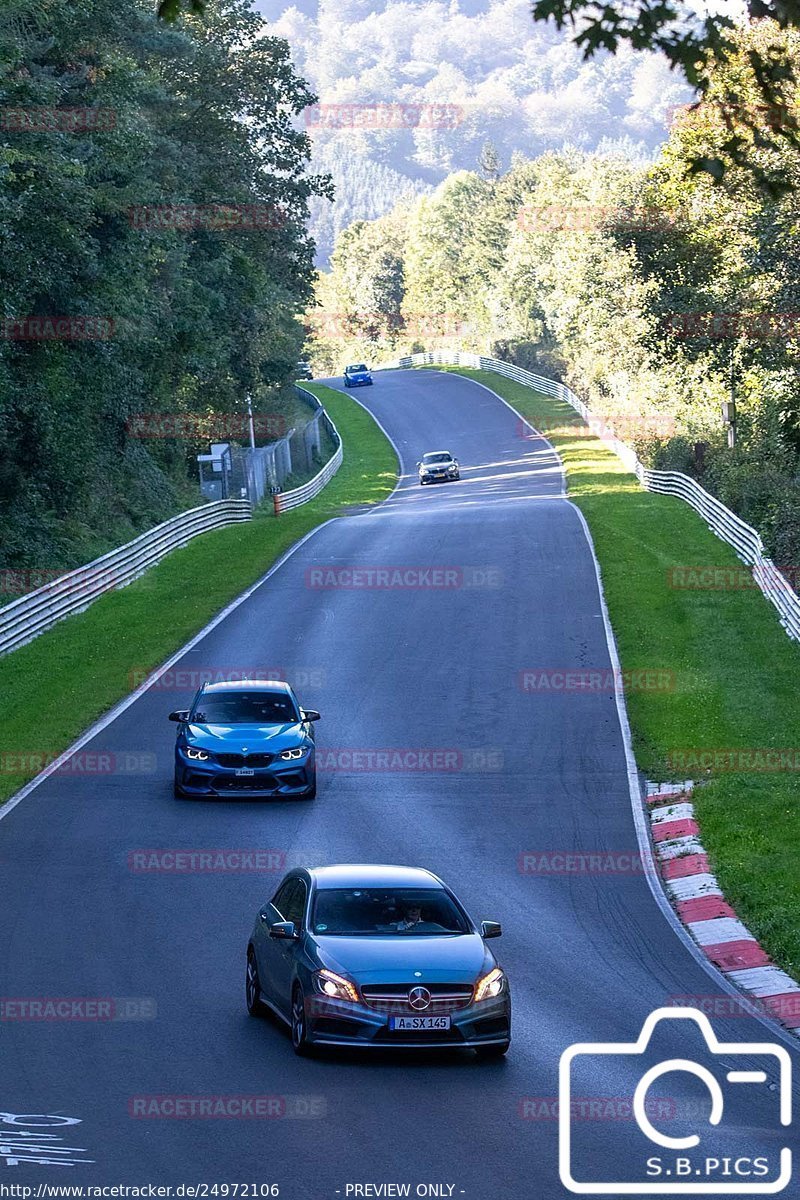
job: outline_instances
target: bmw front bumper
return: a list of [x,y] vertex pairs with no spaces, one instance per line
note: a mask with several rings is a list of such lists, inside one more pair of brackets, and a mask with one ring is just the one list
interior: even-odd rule
[[238,796],[260,798],[303,795],[315,784],[315,759],[313,751],[304,761],[287,761],[275,760],[267,766],[254,768],[251,775],[239,774],[241,768],[227,767],[211,761],[188,760],[181,752],[176,751],[175,786],[188,797],[225,797]]

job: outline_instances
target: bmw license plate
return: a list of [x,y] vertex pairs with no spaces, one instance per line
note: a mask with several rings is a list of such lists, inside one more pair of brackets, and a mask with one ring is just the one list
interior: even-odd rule
[[254,776],[254,769],[247,767],[243,767],[236,770],[235,774],[238,776],[250,777]]
[[389,1018],[389,1029],[395,1031],[437,1031],[450,1029],[451,1020],[449,1016],[395,1016]]

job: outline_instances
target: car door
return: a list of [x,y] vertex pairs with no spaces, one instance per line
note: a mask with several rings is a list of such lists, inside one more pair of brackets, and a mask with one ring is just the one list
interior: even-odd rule
[[278,1004],[278,996],[277,977],[282,969],[283,961],[279,951],[281,946],[295,944],[272,938],[269,931],[272,924],[292,919],[284,914],[290,907],[292,894],[296,889],[297,877],[292,877],[282,883],[273,897],[259,912],[254,939],[259,975],[262,991],[267,999],[274,1004]]
[[284,910],[283,920],[292,921],[301,938],[296,940],[282,939],[268,939],[276,949],[273,956],[276,997],[275,1002],[281,1011],[288,1015],[291,1010],[291,995],[295,972],[295,961],[302,945],[302,938],[307,897],[307,886],[303,878],[297,877],[290,882],[294,885],[283,900]]

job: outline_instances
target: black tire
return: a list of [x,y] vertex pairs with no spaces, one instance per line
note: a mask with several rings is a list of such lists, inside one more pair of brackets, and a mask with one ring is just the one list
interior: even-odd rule
[[475,1051],[478,1058],[482,1060],[495,1060],[504,1057],[507,1053],[510,1047],[510,1041],[498,1043],[475,1047]]
[[260,998],[260,983],[255,953],[252,947],[248,947],[245,988],[246,992],[246,1005],[249,1014],[254,1017],[260,1017],[265,1015],[266,1009]]
[[292,1017],[291,1028],[292,1044],[295,1054],[301,1057],[309,1056],[311,1052],[311,1047],[307,1039],[307,1029],[304,997],[301,984],[295,983],[292,994]]

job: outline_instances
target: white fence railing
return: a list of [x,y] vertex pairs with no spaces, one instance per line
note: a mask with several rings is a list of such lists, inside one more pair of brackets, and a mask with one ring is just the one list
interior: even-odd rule
[[[131,582],[172,551],[185,545],[197,535],[233,523],[251,519],[252,511],[249,500],[229,500],[211,502],[173,517],[121,547],[36,589],[0,609],[0,656],[26,644],[64,618],[84,610],[104,593],[122,587]],[[338,470],[343,460],[343,447],[338,431],[315,397],[311,397],[321,410],[321,416],[337,445],[334,454],[314,478],[298,488],[280,494],[280,511],[292,509],[314,498]]]
[[341,438],[335,425],[323,408],[317,397],[304,389],[297,387],[298,391],[320,408],[321,416],[336,444],[335,452],[314,478],[299,487],[279,494],[280,511],[286,511],[303,504],[316,497],[342,465],[343,457],[343,448]]
[[[615,436],[601,421],[603,439],[647,490],[681,498],[697,511],[714,534],[732,546],[739,558],[751,568],[754,582],[776,608],[782,625],[791,639],[800,640],[800,598],[766,553],[761,537],[756,531],[690,477],[678,472],[651,470],[640,463],[634,450]],[[418,365],[458,365],[470,368],[491,370],[569,404],[590,426],[598,424],[591,411],[567,386],[504,362],[467,352],[437,351],[410,355],[382,365],[382,369],[411,367]]]
[[185,545],[197,535],[225,525],[251,519],[251,506],[247,500],[224,500],[206,504],[173,517],[119,548],[36,589],[0,609],[0,656],[22,646],[64,618],[83,610],[105,592],[125,586],[173,550]]

